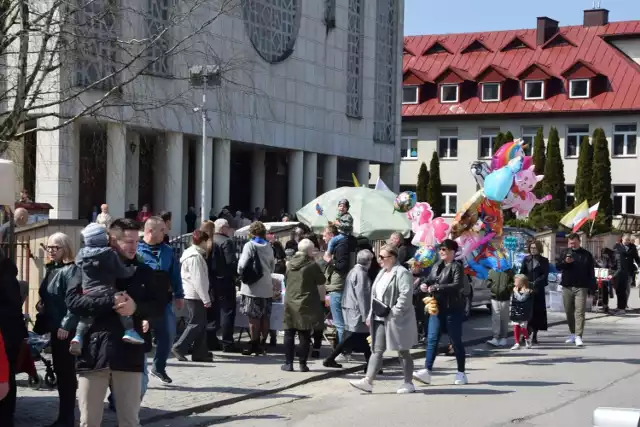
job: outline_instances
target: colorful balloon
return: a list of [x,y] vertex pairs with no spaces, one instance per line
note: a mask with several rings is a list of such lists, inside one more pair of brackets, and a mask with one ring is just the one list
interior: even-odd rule
[[428,268],[434,264],[437,258],[437,252],[435,246],[422,246],[417,249],[412,259],[412,265],[417,266],[422,269]]
[[430,222],[433,218],[434,214],[432,209],[429,203],[423,202],[418,202],[411,210],[407,212],[407,216],[410,221],[414,224],[419,225]]
[[491,173],[485,178],[484,185],[484,193],[486,198],[493,201],[502,202],[508,195],[514,182],[514,176],[522,169],[523,157],[518,157],[510,161],[508,165]]
[[537,183],[541,181],[544,177],[543,175],[535,175],[534,171],[535,167],[533,165],[528,168],[521,171],[516,174],[515,181],[511,191],[502,203],[502,209],[510,209],[516,214],[517,218],[526,218],[529,214],[535,205],[544,203],[553,197],[549,194],[540,199],[532,192]]
[[417,197],[415,192],[406,191],[401,193],[395,198],[394,205],[394,210],[400,212],[404,213],[409,211],[416,205],[417,201]]

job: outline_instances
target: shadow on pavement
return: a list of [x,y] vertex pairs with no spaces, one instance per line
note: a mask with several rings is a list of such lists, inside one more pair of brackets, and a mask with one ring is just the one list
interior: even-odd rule
[[432,387],[425,389],[419,389],[415,392],[430,395],[497,395],[513,393],[515,390],[500,390],[490,389],[474,388],[463,386],[457,388],[436,388]]
[[624,363],[634,365],[640,365],[640,359],[635,359],[627,358],[629,359],[601,358],[594,358],[582,357],[576,356],[578,357],[563,357],[546,359],[536,360],[538,359],[522,360],[503,362],[499,362],[499,364],[514,365],[521,365],[521,364],[533,366],[545,366],[566,363],[590,363],[597,362],[620,363]]
[[194,425],[201,426],[206,426],[222,424],[229,422],[244,421],[250,421],[271,420],[283,419],[284,417],[277,415],[266,414],[268,415],[245,415],[225,417],[221,416],[198,416],[190,417],[190,421],[192,418]]
[[487,381],[479,383],[480,384],[499,387],[505,386],[520,387],[543,387],[550,386],[567,385],[574,384],[569,382],[555,381]]

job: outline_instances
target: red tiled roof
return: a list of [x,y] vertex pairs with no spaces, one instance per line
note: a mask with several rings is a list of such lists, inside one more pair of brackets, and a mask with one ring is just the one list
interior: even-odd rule
[[[640,66],[607,41],[618,37],[640,37],[640,21],[623,21],[595,27],[574,26],[560,27],[557,35],[564,37],[568,43],[561,45],[548,44],[546,48],[536,47],[536,29],[440,35],[410,36],[404,38],[405,47],[411,52],[425,52],[437,42],[451,52],[434,53],[427,55],[403,55],[403,72],[411,68],[429,76],[429,80],[437,81],[447,69],[465,80],[473,81],[491,65],[501,68],[506,76],[518,76],[525,70],[535,64],[543,71],[566,84],[564,74],[579,64],[601,76],[606,76],[610,89],[597,92],[588,99],[570,99],[565,91],[550,94],[546,99],[537,101],[525,101],[519,92],[499,102],[485,103],[476,96],[462,97],[459,105],[441,104],[437,96],[428,98],[418,105],[402,105],[403,117],[459,116],[558,112],[563,113],[596,111],[623,111],[640,110]],[[477,39],[489,50],[463,53],[461,52]],[[531,48],[509,49],[502,51],[517,38]]]

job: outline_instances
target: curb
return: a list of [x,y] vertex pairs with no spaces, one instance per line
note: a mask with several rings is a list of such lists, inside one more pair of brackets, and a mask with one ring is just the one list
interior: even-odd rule
[[[278,393],[312,383],[329,379],[360,371],[362,370],[364,365],[362,364],[353,367],[338,369],[317,375],[283,386],[271,389],[258,391],[240,396],[224,399],[205,404],[153,416],[139,421],[141,425],[147,425],[166,420],[193,415],[200,414],[222,407],[231,405],[255,398],[258,398]],[[483,343],[493,336],[489,335],[468,340],[462,343],[466,346],[475,346]],[[410,352],[413,360],[425,357],[427,351],[423,349],[418,351]],[[383,359],[383,366],[387,366],[396,362],[396,357],[392,357]],[[609,316],[607,313],[599,313],[585,320],[588,321]],[[567,320],[548,323],[549,328],[562,325],[567,324]]]

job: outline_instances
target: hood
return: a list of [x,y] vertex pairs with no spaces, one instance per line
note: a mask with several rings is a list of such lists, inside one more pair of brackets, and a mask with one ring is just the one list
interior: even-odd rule
[[258,242],[254,240],[250,240],[250,243],[254,245],[259,248],[261,247],[265,247],[269,245],[271,244],[267,241],[265,241],[265,243]]
[[288,263],[289,270],[295,271],[299,270],[313,262],[313,260],[306,255],[301,253],[296,253],[291,259]]
[[113,249],[107,246],[103,247],[87,247],[85,246],[79,250],[76,256],[76,262],[80,262],[84,259],[89,258],[94,258],[99,256]]
[[206,253],[205,250],[196,245],[191,245],[184,251],[180,259],[180,262],[184,262],[187,259],[196,256],[205,256]]

